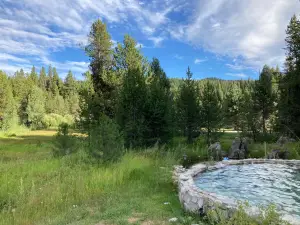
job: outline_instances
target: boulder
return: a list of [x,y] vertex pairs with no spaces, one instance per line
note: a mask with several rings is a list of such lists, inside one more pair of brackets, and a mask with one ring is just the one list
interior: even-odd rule
[[296,140],[295,139],[284,136],[281,136],[277,141],[276,143],[281,146],[283,146],[288,143],[295,142]]
[[232,143],[231,150],[230,148],[229,155],[229,159],[243,159],[247,158],[248,154],[248,143],[246,138],[235,138],[235,139]]
[[222,160],[225,155],[226,157],[226,153],[223,152],[222,149],[220,142],[216,142],[216,143],[210,145],[208,149],[208,155],[214,160]]
[[283,150],[283,151],[278,149],[274,149],[276,150],[272,150],[269,154],[268,152],[267,158],[270,159],[288,159],[289,155],[289,154],[288,150]]

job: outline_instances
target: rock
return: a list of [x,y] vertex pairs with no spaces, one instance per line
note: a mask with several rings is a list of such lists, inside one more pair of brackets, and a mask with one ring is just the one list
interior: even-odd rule
[[214,160],[222,160],[223,158],[223,157],[227,154],[223,152],[222,149],[220,142],[216,142],[216,143],[210,145],[208,149],[208,153],[210,157]]
[[243,159],[247,158],[248,154],[248,143],[246,138],[235,138],[235,139],[232,144],[229,154],[229,159]]
[[295,139],[283,136],[281,136],[277,141],[278,142],[275,142],[281,146],[285,145],[286,144],[291,142],[295,142],[296,140]]
[[277,149],[276,150],[272,150],[267,156],[268,159],[288,159],[289,156],[289,152],[286,150],[282,151]]
[[178,218],[174,217],[175,218],[171,218],[170,217],[169,222],[177,222]]

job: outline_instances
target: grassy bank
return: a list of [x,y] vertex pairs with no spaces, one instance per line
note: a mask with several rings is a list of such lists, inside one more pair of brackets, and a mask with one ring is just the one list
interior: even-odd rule
[[51,152],[51,142],[54,131],[35,131],[21,136],[0,138],[0,224],[7,224],[165,224],[169,218],[176,217],[180,218],[184,216],[176,194],[176,189],[172,183],[171,176],[172,165],[176,164],[174,157],[170,154],[158,157],[150,151],[145,153],[127,153],[119,163],[107,166],[100,166],[83,163],[85,153],[79,152],[74,155],[58,159],[53,158]]

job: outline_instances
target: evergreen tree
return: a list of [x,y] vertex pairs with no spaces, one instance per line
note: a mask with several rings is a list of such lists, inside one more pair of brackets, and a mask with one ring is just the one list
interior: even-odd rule
[[272,89],[273,86],[272,81],[272,72],[271,68],[265,65],[260,75],[259,80],[255,81],[254,92],[254,98],[255,108],[259,113],[261,115],[262,121],[262,128],[264,135],[267,131],[266,123],[269,118],[270,114],[274,111],[274,105],[275,97],[274,93]]
[[122,89],[120,94],[120,98],[118,103],[118,122],[124,134],[125,142],[126,147],[136,147],[144,145],[146,127],[145,114],[145,108],[146,104],[145,102],[147,95],[146,85],[145,81],[145,77],[140,69],[129,69],[127,73],[124,77]]
[[300,71],[300,22],[298,18],[294,15],[291,20],[287,28],[286,33],[286,61],[285,65],[286,73],[282,78],[279,85],[280,93],[279,112],[279,116],[282,127],[282,129],[289,132],[300,136],[300,75],[299,77]]
[[[227,92],[225,103],[225,114],[227,125],[232,126],[236,129],[238,129],[240,120],[239,115],[239,105],[241,98],[241,90],[236,83],[233,83]],[[219,102],[221,102],[220,99]]]
[[203,123],[203,127],[206,128],[207,139],[207,143],[211,145],[212,139],[212,134],[214,134],[221,126],[223,121],[222,108],[221,104],[218,99],[217,92],[211,81],[207,81],[204,86],[201,98],[201,116]]
[[85,73],[82,75],[86,78],[84,80],[79,87],[79,92],[78,90],[79,96],[80,116],[79,124],[82,130],[82,132],[86,132],[90,126],[92,122],[91,119],[95,110],[93,107],[97,105],[93,103],[95,94],[93,84],[92,76],[90,72],[89,71]]
[[197,96],[197,87],[195,82],[192,78],[192,74],[189,67],[188,68],[187,73],[187,77],[184,81],[180,87],[179,92],[179,96],[177,100],[178,116],[179,124],[186,137],[188,142],[191,143],[194,135],[198,130],[200,128],[199,123],[199,104]]
[[36,72],[35,66],[33,66],[30,73],[29,77],[31,80],[33,84],[34,85],[38,85],[38,76]]
[[125,73],[130,69],[135,69],[137,68],[142,70],[145,66],[145,60],[142,54],[141,53],[140,48],[137,48],[137,43],[133,38],[128,35],[125,35],[124,38],[123,45],[119,43],[115,49],[114,56],[115,64],[115,68],[121,75]]
[[26,112],[27,102],[28,95],[31,87],[29,78],[28,80],[22,68],[21,70],[16,72],[14,76],[12,78],[12,87],[14,98],[16,102],[18,110],[18,113],[20,120],[21,123],[26,123],[27,121],[27,116]]
[[76,82],[73,75],[71,71],[69,71],[66,77],[64,84],[64,97],[67,98],[72,95],[76,93],[77,91]]
[[50,92],[53,90],[53,85],[52,87],[53,83],[53,70],[51,65],[49,65],[48,70],[48,75],[46,81],[46,90]]
[[28,98],[28,104],[26,110],[26,111],[28,115],[28,119],[31,123],[32,127],[36,129],[42,127],[41,121],[45,113],[45,99],[44,95],[43,90],[35,86],[34,86],[30,92]]
[[13,97],[12,87],[11,83],[8,79],[7,75],[3,72],[0,69],[0,129],[6,130],[15,125],[18,123],[17,112],[15,105],[15,101]]
[[148,89],[149,90],[148,94],[146,110],[147,131],[147,135],[148,143],[152,144],[158,142],[166,143],[172,136],[172,98],[170,90],[170,84],[167,78],[165,73],[161,67],[158,59],[154,58],[151,64],[151,72],[152,70],[151,80]]
[[260,125],[260,124],[256,122],[259,121],[260,116],[255,107],[255,102],[253,98],[253,88],[254,87],[250,86],[245,89],[244,90],[241,96],[241,99],[239,107],[239,116],[240,120],[239,122],[240,126],[240,130],[244,133],[242,134],[248,135],[249,133],[250,132],[253,139],[256,140]]
[[114,95],[115,87],[111,81],[113,61],[112,60],[112,45],[111,38],[108,32],[104,23],[98,20],[92,24],[91,30],[89,36],[89,43],[85,50],[87,54],[90,58],[90,69],[91,69],[95,94],[96,95],[94,99],[93,104],[97,104],[98,110],[93,111],[94,118],[97,119],[100,117],[101,113],[103,113],[110,117],[114,116],[114,105],[112,104],[112,100]]
[[44,67],[42,67],[40,73],[38,84],[38,87],[42,89],[44,92],[46,89],[47,79],[46,72]]
[[51,81],[52,82],[51,86],[52,90],[51,90],[53,95],[55,96],[56,95],[60,94],[62,95],[63,84],[60,78],[59,77],[59,76],[55,67],[53,69],[53,77]]

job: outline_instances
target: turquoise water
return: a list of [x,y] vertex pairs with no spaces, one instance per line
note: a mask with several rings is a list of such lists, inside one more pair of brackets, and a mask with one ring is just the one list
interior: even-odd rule
[[216,170],[206,172],[195,178],[196,185],[203,190],[215,193],[219,195],[228,197],[235,200],[247,201],[254,206],[275,204],[280,212],[300,219],[300,169],[294,166],[275,164],[251,164],[247,165],[235,165],[229,166]]

